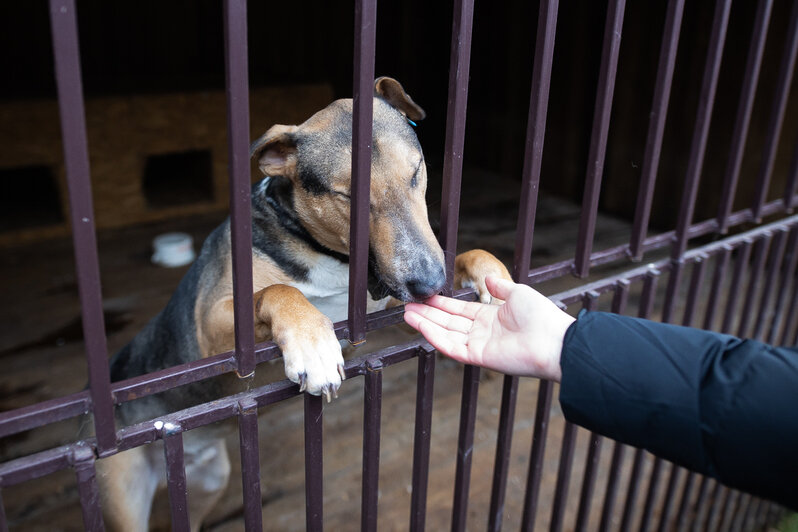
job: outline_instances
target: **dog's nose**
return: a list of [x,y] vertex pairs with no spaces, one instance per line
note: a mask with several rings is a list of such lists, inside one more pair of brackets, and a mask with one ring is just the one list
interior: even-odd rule
[[439,292],[445,283],[445,273],[441,267],[432,272],[422,276],[408,280],[406,284],[408,292],[417,300],[424,300]]

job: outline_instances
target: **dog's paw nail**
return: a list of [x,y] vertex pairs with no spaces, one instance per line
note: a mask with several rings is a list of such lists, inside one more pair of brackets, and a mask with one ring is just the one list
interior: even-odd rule
[[345,369],[344,368],[343,364],[338,364],[337,367],[337,369],[342,381],[346,379]]
[[304,392],[306,390],[307,386],[306,375],[305,373],[301,373],[299,376],[300,392]]
[[339,385],[332,385],[332,390],[333,398],[337,399],[338,397],[338,393]]
[[324,385],[322,388],[322,392],[326,398],[328,404],[331,402],[331,397],[330,390],[328,385]]

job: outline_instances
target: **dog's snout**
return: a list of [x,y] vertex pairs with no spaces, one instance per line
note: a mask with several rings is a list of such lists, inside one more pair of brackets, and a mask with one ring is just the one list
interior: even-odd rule
[[445,271],[441,268],[436,268],[431,271],[413,278],[406,282],[407,290],[415,300],[424,300],[439,292],[445,283]]

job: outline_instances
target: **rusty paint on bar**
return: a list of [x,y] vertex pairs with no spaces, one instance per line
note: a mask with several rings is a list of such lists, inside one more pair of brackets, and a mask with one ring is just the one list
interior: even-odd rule
[[251,187],[249,149],[249,99],[246,0],[224,0],[225,70],[226,84],[229,171],[231,248],[234,309],[235,348],[238,377],[246,377],[255,372],[253,287],[252,274],[252,242]]
[[474,428],[475,424],[480,374],[480,368],[476,366],[466,365],[463,372],[463,379],[459,428],[456,461],[456,467],[453,502],[452,519],[452,531],[462,531],[466,530],[469,491],[473,453]]
[[105,530],[100,502],[99,490],[96,479],[95,458],[93,450],[88,446],[82,446],[76,448],[72,458],[76,475],[83,519],[84,529],[93,532],[101,532]]
[[588,161],[587,174],[580,220],[575,259],[575,274],[580,277],[587,277],[589,270],[598,206],[609,128],[625,8],[625,0],[612,0],[609,4],[606,16],[601,66],[599,76]]
[[239,426],[239,437],[241,460],[242,489],[244,510],[244,522],[246,530],[262,530],[262,506],[260,480],[259,443],[258,430],[258,417],[257,402],[251,397],[238,402],[239,410],[238,420]]
[[[496,452],[494,462],[492,487],[488,521],[488,532],[497,532],[501,530],[508,473],[510,462],[510,455],[517,396],[519,378],[515,376],[505,375],[503,380],[502,395],[499,418],[499,426],[497,432]],[[538,386],[544,386],[541,381]]]
[[459,219],[459,207],[462,172],[471,46],[474,0],[454,0],[452,35],[450,57],[446,128],[439,239],[444,251],[446,266],[446,284],[443,292],[450,296],[454,275],[454,260],[457,249],[457,235]]
[[435,350],[429,349],[418,355],[418,370],[413,457],[411,507],[410,524],[409,528],[411,532],[419,532],[424,530],[426,518],[426,505],[429,469],[431,430],[434,380],[435,356]]
[[774,95],[768,126],[766,139],[763,148],[763,153],[757,177],[752,210],[754,220],[759,223],[762,217],[762,209],[767,197],[780,139],[782,126],[786,115],[787,104],[793,77],[796,59],[798,55],[798,4],[794,3],[791,10],[789,30],[785,41],[776,89]]
[[570,477],[573,464],[573,457],[575,445],[577,426],[567,421],[566,421],[562,439],[562,443],[558,470],[551,515],[550,528],[550,532],[560,532],[563,527]]
[[532,84],[526,135],[524,163],[522,171],[522,185],[516,234],[513,279],[517,282],[525,282],[529,273],[543,152],[555,39],[559,0],[544,0],[540,2],[536,35],[535,55],[532,73]]
[[366,531],[377,531],[378,505],[380,444],[381,430],[382,384],[383,375],[381,362],[378,360],[373,363],[368,363],[365,375],[364,406],[362,491],[361,498],[361,531]]
[[355,38],[353,94],[352,159],[350,230],[349,281],[348,315],[349,341],[354,344],[362,343],[365,339],[366,311],[369,251],[369,228],[371,160],[373,116],[374,72],[376,32],[376,0],[356,0],[355,5]]
[[76,10],[74,0],[50,0],[50,12],[56,80],[66,176],[69,194],[70,216],[75,254],[76,272],[88,369],[91,404],[99,452],[103,456],[113,451],[116,444],[114,417],[110,389],[110,377],[103,311],[98,253],[95,230],[81,72]]
[[323,399],[319,396],[315,396],[305,393],[304,400],[305,468],[305,495],[306,517],[306,530],[319,531],[323,530]]
[[189,532],[190,528],[188,511],[186,478],[183,441],[181,427],[165,422],[163,429],[164,452],[166,464],[166,473],[171,515],[172,530],[176,532]]
[[643,253],[643,242],[647,233],[663,139],[669,101],[684,7],[684,0],[670,0],[668,4],[659,59],[657,77],[641,173],[641,182],[638,193],[631,237],[629,247],[629,253],[633,260],[641,260]]
[[[740,173],[757,87],[772,6],[772,0],[760,0],[758,4],[750,46],[747,58],[743,84],[737,110],[731,145],[725,173],[718,216],[719,232],[727,233],[727,219],[732,209]],[[761,202],[757,202],[754,208],[754,218],[764,203],[764,197]],[[761,186],[766,187],[766,183],[762,182]]]
[[720,69],[721,61],[731,5],[731,0],[718,0],[715,11],[703,80],[700,93],[699,106],[693,134],[692,145],[681,202],[674,243],[672,249],[671,258],[679,258],[686,249],[689,236],[688,230],[692,222],[700,177],[702,170],[708,138],[711,119]]
[[553,384],[549,381],[541,380],[539,385],[535,418],[531,446],[529,471],[527,481],[522,518],[522,531],[534,531],[543,467],[543,461],[548,430],[553,392]]

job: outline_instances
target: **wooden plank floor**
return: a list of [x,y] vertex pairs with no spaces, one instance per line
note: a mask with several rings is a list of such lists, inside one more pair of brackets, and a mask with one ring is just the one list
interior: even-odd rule
[[[0,357],[4,370],[0,376],[0,410],[5,411],[84,389],[86,378],[71,242],[61,240],[6,249],[0,255],[0,274],[4,280],[0,301]],[[109,354],[120,348],[164,305],[187,268],[163,269],[149,264],[150,244],[155,235],[176,229],[193,234],[196,248],[222,216],[203,217],[100,233],[99,238]],[[304,485],[302,400],[296,398],[264,410],[259,422],[264,526],[267,530],[304,530]],[[343,384],[339,399],[324,408],[325,523],[329,530],[359,530],[362,445],[363,380],[356,378]],[[380,480],[380,530],[406,530],[409,510],[417,362],[413,360],[385,369]],[[450,522],[463,367],[439,357],[436,370],[428,512],[428,530],[448,529]],[[519,184],[487,175],[467,180],[463,195],[459,242],[462,250],[480,246],[511,263]],[[2,491],[11,530],[82,530],[78,496],[72,472],[66,471]],[[486,526],[502,383],[501,375],[483,373],[475,437],[468,529],[482,529]],[[534,415],[537,381],[525,378],[520,387],[504,521],[512,530],[520,523]],[[535,240],[534,265],[546,264],[572,256],[580,207],[545,197],[540,203]],[[63,423],[0,441],[0,457],[2,461],[73,440],[84,420]],[[205,529],[217,531],[242,530],[240,471],[236,434],[228,441],[234,472],[225,496],[212,513]],[[549,519],[564,419],[555,405],[547,444],[538,526],[544,527]],[[628,240],[628,223],[600,218],[596,250]],[[580,430],[571,487],[568,524],[572,526],[588,435]],[[161,527],[169,527],[165,493],[159,500],[154,521]],[[550,294],[576,284],[570,277],[547,284],[543,290]],[[433,216],[439,208],[434,196],[440,185],[430,185],[430,209]],[[396,339],[391,336],[366,342],[372,348]],[[605,474],[610,451],[604,450],[600,475]],[[594,516],[600,509],[600,501],[593,504]]]

